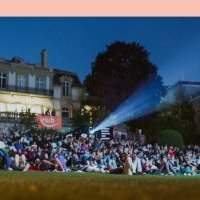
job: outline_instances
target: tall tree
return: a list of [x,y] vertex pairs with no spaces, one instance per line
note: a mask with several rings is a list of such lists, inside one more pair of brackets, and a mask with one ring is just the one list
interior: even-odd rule
[[74,128],[76,128],[81,127],[79,128],[84,129],[85,127],[89,128],[90,124],[90,117],[88,113],[81,113],[80,111],[76,111],[73,116],[72,120],[72,124]]
[[106,109],[111,111],[113,109],[122,101],[134,92],[143,82],[148,81],[150,77],[154,77],[158,82],[158,86],[163,93],[165,88],[162,85],[162,78],[158,75],[156,66],[151,63],[149,59],[149,54],[147,50],[142,46],[138,43],[134,42],[130,43],[122,42],[118,41],[107,46],[106,50],[98,54],[95,60],[92,64],[92,69],[91,74],[88,75],[85,80],[84,83],[90,95],[98,97],[103,100]]

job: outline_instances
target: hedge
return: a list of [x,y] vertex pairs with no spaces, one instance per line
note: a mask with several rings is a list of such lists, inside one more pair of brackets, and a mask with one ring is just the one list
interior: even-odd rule
[[170,129],[165,129],[167,130],[162,130],[159,135],[159,139],[158,143],[161,145],[166,145],[171,146],[169,145],[181,148],[183,147],[184,143],[182,135],[178,131]]

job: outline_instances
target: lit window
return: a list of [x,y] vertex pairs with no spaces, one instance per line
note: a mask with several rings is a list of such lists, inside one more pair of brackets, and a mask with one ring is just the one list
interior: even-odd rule
[[45,77],[37,77],[36,82],[36,88],[40,90],[41,89],[46,89],[46,81]]
[[65,81],[64,80],[63,87],[63,96],[68,96],[69,94],[69,82]]
[[17,75],[17,87],[20,88],[25,88],[26,86],[26,76],[22,74],[18,74],[20,75]]

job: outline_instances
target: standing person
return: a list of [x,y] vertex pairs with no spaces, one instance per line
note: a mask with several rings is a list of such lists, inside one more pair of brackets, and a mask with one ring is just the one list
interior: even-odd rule
[[127,153],[123,156],[125,157],[124,160],[123,173],[127,175],[132,175],[133,173],[132,172],[132,168],[133,162],[132,164],[132,159],[129,153]]

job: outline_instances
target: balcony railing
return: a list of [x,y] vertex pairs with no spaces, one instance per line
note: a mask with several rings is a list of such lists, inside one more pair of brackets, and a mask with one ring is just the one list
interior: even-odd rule
[[20,113],[14,112],[0,112],[0,121],[11,122],[19,122],[20,120]]
[[32,94],[38,94],[42,95],[53,96],[53,90],[41,89],[26,87],[23,88],[15,86],[8,86],[5,88],[0,88],[0,90],[5,91],[20,92]]

